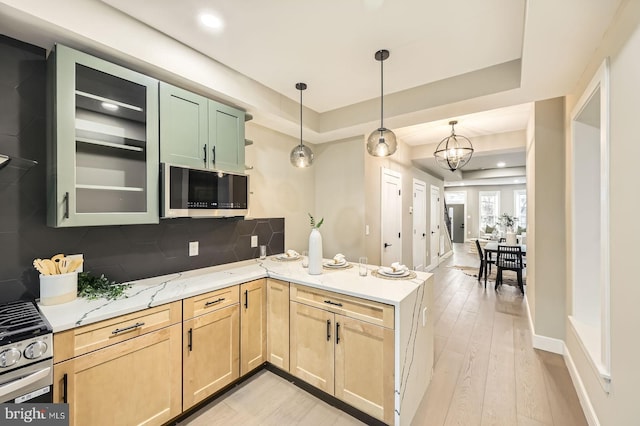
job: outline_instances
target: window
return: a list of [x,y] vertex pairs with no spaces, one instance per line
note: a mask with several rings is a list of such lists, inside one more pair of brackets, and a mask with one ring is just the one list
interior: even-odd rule
[[527,201],[526,190],[514,190],[514,218],[517,220],[515,226],[521,228],[526,229],[527,225]]
[[500,201],[500,191],[479,191],[479,209],[480,229],[483,230],[486,225],[495,226],[499,217]]

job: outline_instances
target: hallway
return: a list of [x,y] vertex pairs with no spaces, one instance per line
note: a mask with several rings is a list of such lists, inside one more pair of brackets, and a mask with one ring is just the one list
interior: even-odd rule
[[433,380],[414,420],[414,425],[558,425],[567,426],[587,424],[563,359],[560,355],[533,349],[525,302],[517,287],[502,286],[496,294],[491,281],[487,283],[487,291],[476,279],[452,267],[456,265],[478,266],[477,254],[467,253],[464,244],[454,244],[454,253],[435,270],[434,304],[435,328],[435,364]]

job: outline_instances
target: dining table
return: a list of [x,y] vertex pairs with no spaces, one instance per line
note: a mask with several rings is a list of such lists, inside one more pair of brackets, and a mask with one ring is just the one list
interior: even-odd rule
[[[484,280],[485,287],[486,287],[488,263],[487,260],[492,253],[497,253],[499,245],[504,246],[513,246],[515,245],[511,245],[504,243],[500,243],[495,241],[491,241],[486,243],[484,247]],[[526,254],[526,244],[516,244],[515,246],[519,246],[521,249],[522,255],[525,256]]]

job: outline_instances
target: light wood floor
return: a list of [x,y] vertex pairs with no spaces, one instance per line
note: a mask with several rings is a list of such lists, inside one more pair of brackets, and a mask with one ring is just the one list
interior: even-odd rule
[[[486,289],[475,280],[449,265],[478,265],[477,256],[466,253],[463,245],[456,245],[453,255],[435,270],[434,305],[436,362],[432,382],[413,421],[413,425],[505,425],[512,426],[557,425],[568,426],[587,425],[566,367],[561,356],[533,349],[524,300],[516,287],[503,286],[496,294],[489,282]],[[283,379],[267,371],[263,371],[241,385],[212,402],[184,421],[181,425],[355,425],[361,423],[344,413],[315,398]]]

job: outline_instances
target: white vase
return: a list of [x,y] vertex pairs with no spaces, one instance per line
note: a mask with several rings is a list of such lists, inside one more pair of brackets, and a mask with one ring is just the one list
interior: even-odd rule
[[310,275],[317,275],[322,273],[322,262],[323,258],[322,249],[322,236],[317,228],[313,228],[310,234],[309,239],[309,245],[308,256],[309,262],[308,271]]

